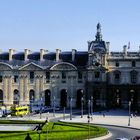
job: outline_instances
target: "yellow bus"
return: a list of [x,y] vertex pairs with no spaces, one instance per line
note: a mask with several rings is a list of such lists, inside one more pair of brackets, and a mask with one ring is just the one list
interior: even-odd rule
[[12,107],[11,108],[11,115],[14,116],[21,116],[29,114],[29,106],[14,106]]

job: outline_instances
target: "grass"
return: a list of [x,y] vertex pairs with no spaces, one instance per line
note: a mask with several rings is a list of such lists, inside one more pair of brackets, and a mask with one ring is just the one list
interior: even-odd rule
[[[108,132],[106,128],[99,127],[91,125],[90,126],[87,124],[70,123],[56,122],[49,122],[48,126],[46,123],[44,126],[43,125],[41,136],[41,140],[46,140],[47,138],[47,128],[48,130],[48,139],[51,140],[80,140],[87,139],[89,137],[96,137],[104,135]],[[0,140],[24,140],[26,136],[27,133],[29,133],[32,140],[38,140],[39,138],[39,133],[38,135],[37,131],[27,131],[25,132],[0,132]],[[89,130],[90,128],[90,133],[89,134]]]

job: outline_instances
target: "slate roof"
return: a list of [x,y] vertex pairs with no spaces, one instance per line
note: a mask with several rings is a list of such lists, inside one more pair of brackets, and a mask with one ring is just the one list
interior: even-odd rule
[[67,62],[72,64],[76,66],[77,67],[86,67],[88,60],[88,52],[86,51],[76,51],[75,56],[75,61],[72,61],[72,53],[71,51],[67,51],[65,52],[61,52],[59,56],[60,59],[59,62],[56,62],[56,52],[48,52],[48,53],[43,55],[44,60],[42,61],[40,61],[40,52],[32,52],[32,53],[28,55],[28,60],[24,61],[24,56],[25,58],[24,52],[19,52],[12,55],[13,60],[9,61],[9,52],[6,52],[0,53],[0,62],[4,62],[7,63],[16,68],[23,66],[31,62],[33,62],[38,65],[44,67],[46,69],[52,66],[57,63],[62,62]]

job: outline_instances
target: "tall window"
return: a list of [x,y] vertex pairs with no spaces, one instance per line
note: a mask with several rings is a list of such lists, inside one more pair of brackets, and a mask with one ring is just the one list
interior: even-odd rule
[[82,72],[79,71],[78,74],[78,79],[82,79]]
[[0,75],[0,82],[1,84],[3,80],[3,76],[1,75]]
[[18,75],[14,75],[14,83],[17,83],[18,81]]
[[137,72],[135,71],[131,71],[130,73],[131,79],[131,83],[136,83],[137,81]]
[[33,83],[34,81],[34,72],[32,70],[30,73],[30,83]]
[[115,83],[119,83],[120,81],[120,75],[121,75],[120,71],[115,71],[114,73],[114,77]]
[[99,78],[100,76],[100,72],[95,72],[95,78]]
[[82,83],[82,79],[83,77],[82,72],[78,71],[78,83]]
[[46,72],[46,81],[47,83],[50,82],[50,72]]
[[66,79],[66,73],[64,72],[62,72],[62,79]]
[[62,74],[62,83],[66,83],[66,72],[63,71]]
[[115,66],[116,64],[116,67],[119,67],[119,62],[116,62]]
[[134,61],[132,61],[132,67],[135,67],[136,66],[136,62]]

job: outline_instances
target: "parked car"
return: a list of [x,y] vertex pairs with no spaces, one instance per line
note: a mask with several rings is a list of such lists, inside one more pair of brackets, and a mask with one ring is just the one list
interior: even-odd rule
[[132,140],[140,140],[140,136],[136,136],[131,139]]

